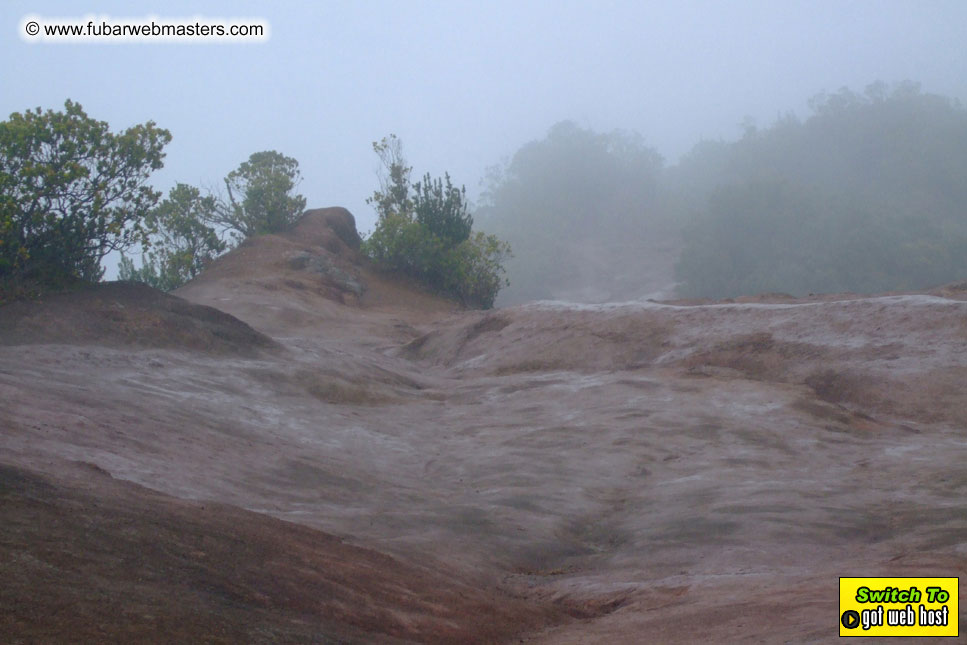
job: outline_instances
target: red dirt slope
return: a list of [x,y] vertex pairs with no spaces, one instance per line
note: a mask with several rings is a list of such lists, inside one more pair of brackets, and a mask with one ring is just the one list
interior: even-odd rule
[[352,546],[328,534],[223,504],[179,500],[130,483],[115,480],[95,466],[66,462],[59,464],[57,479],[0,463],[0,630],[5,642],[246,643],[403,643],[490,643],[504,641],[517,632],[561,618],[561,612],[487,589],[475,588],[436,571],[405,564],[373,551]]
[[[22,329],[26,319],[48,331],[0,342],[0,575],[0,641],[199,640],[301,642],[516,642],[561,643],[828,642],[837,635],[839,576],[915,575],[967,577],[967,303],[958,284],[924,293],[791,299],[777,295],[723,303],[534,304],[490,312],[467,312],[367,266],[356,254],[348,212],[328,209],[311,213],[290,233],[253,239],[178,292],[186,301],[227,312],[223,319],[185,312],[192,345],[180,334],[182,314],[168,319],[159,310],[189,306],[184,301],[160,299],[132,318],[112,304],[43,304],[44,319],[0,307],[0,329]],[[244,330],[269,337],[275,346],[245,353]]]

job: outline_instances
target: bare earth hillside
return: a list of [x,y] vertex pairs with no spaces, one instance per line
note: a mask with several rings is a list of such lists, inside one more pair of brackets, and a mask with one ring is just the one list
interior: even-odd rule
[[763,297],[723,303],[530,304],[488,312],[468,312],[372,269],[360,258],[353,217],[341,208],[310,211],[293,232],[250,240],[170,297],[143,287],[110,284],[0,309],[0,642],[575,643],[826,643],[837,636],[839,576],[967,576],[967,284],[926,293],[792,299]]

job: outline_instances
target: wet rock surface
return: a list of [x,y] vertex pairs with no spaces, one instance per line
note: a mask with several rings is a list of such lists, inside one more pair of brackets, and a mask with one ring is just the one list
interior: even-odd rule
[[[308,288],[293,288],[285,253],[305,251],[305,241],[279,237],[245,247],[176,294],[189,302],[221,309],[279,347],[247,354],[69,336],[0,343],[0,563],[4,579],[0,632],[6,641],[157,640],[158,636],[214,642],[499,642],[588,643],[659,642],[826,642],[836,636],[839,575],[967,576],[967,304],[956,287],[942,293],[693,304],[634,303],[594,306],[540,303],[488,312],[467,312],[355,263],[366,292],[349,300],[323,287],[325,276],[305,278]],[[354,252],[343,243],[334,266]]]

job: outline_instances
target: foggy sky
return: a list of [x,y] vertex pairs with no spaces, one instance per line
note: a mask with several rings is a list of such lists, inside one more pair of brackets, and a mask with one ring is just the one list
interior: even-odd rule
[[[153,185],[165,191],[178,181],[211,188],[254,151],[273,149],[298,159],[304,179],[299,189],[311,207],[343,205],[355,213],[361,232],[371,230],[376,216],[364,200],[375,189],[377,161],[370,143],[392,132],[401,138],[416,175],[449,173],[475,199],[486,168],[513,154],[524,142],[543,137],[551,125],[565,118],[602,132],[620,128],[637,131],[672,164],[701,138],[735,139],[746,115],[765,125],[789,110],[804,116],[808,97],[845,86],[860,90],[873,81],[920,80],[925,91],[967,99],[967,2],[868,1],[660,2],[295,2],[272,6],[265,2],[31,2],[5,1],[0,8],[0,118],[33,107],[62,109],[66,97],[79,102],[92,117],[109,122],[115,131],[150,119],[173,133],[163,170],[154,175]],[[271,38],[263,44],[35,44],[22,41],[18,25],[25,14],[77,17],[90,14],[119,17],[163,16],[260,17],[271,25]]]

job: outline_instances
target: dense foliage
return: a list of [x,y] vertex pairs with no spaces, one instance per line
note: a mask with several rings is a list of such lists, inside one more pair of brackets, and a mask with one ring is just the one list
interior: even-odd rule
[[246,238],[261,234],[282,232],[289,228],[304,213],[306,202],[304,196],[291,194],[301,178],[297,161],[276,151],[264,151],[255,153],[227,176],[224,181],[228,195],[213,222],[232,231],[237,238]]
[[414,184],[413,212],[415,221],[431,232],[447,245],[456,245],[469,238],[474,220],[468,211],[465,186],[457,190],[452,184],[448,173],[445,174],[445,181],[438,178],[433,181],[428,172],[422,181]]
[[145,184],[151,172],[162,167],[163,151],[172,135],[151,122],[115,134],[110,131],[107,123],[90,118],[79,104],[67,100],[63,111],[35,110],[12,114],[8,120],[0,123],[0,298],[36,287],[63,285],[77,280],[98,281],[103,273],[100,261],[111,251],[125,249],[144,238],[143,219],[161,196]]
[[[449,175],[412,182],[400,141],[392,135],[373,146],[383,165],[379,188],[369,200],[380,217],[363,250],[381,266],[412,277],[471,306],[490,307],[507,282],[505,265],[516,285],[502,294],[506,302],[553,297],[611,300],[643,297],[677,280],[680,295],[717,298],[765,292],[794,293],[918,289],[967,278],[967,110],[956,101],[924,92],[908,81],[892,87],[876,82],[860,94],[847,89],[813,98],[805,121],[788,114],[762,130],[748,120],[738,141],[703,141],[670,169],[639,135],[619,131],[603,134],[564,121],[552,127],[545,138],[528,143],[489,176],[481,207],[471,216],[465,190],[454,186]],[[284,231],[302,215],[306,200],[293,192],[300,178],[297,161],[274,151],[256,152],[225,178],[226,197],[203,195],[198,189],[179,184],[165,200],[146,183],[151,173],[160,168],[171,134],[149,122],[115,134],[68,100],[63,111],[28,110],[0,123],[0,300],[45,288],[101,279],[103,257],[141,243],[143,265],[122,258],[121,276],[172,290],[191,278],[232,242],[255,235]],[[662,284],[645,284],[663,270]],[[495,235],[473,232],[475,224]]]
[[442,179],[433,180],[428,173],[421,182],[410,184],[411,167],[407,165],[399,139],[392,135],[373,145],[383,165],[379,188],[368,201],[378,212],[377,227],[363,243],[363,251],[380,266],[413,277],[436,291],[459,299],[464,305],[485,308],[491,307],[500,289],[507,284],[503,276],[503,263],[510,255],[510,246],[494,236],[472,231],[473,219],[469,212],[465,189],[454,187],[448,174]]
[[194,277],[213,259],[225,250],[227,245],[218,235],[215,229],[206,223],[216,218],[218,207],[216,199],[210,195],[203,196],[198,188],[179,183],[162,203],[145,217],[145,228],[149,236],[150,247],[142,256],[142,267],[135,268],[133,262],[122,254],[119,272],[119,279],[143,282],[165,291],[171,291],[181,286]]
[[847,89],[813,98],[805,121],[788,114],[762,130],[747,119],[738,141],[702,141],[674,167],[663,168],[661,158],[637,136],[621,132],[600,134],[565,121],[553,127],[544,139],[523,145],[506,166],[493,172],[477,218],[480,226],[512,242],[518,255],[507,267],[515,286],[502,297],[514,301],[553,297],[597,300],[645,297],[657,285],[648,281],[678,259],[675,274],[666,278],[683,296],[721,298],[754,293],[867,292],[924,288],[967,278],[967,112],[956,101],[922,92],[916,84],[907,82],[892,86],[876,82],[860,94]]
[[551,128],[546,138],[523,145],[504,168],[493,169],[478,217],[480,226],[511,242],[517,254],[507,266],[514,286],[508,291],[509,301],[520,301],[558,296],[579,284],[592,284],[599,292],[614,294],[622,288],[632,289],[648,260],[647,243],[657,229],[666,229],[660,180],[663,159],[636,134],[618,131],[602,135],[569,122],[562,122]]
[[138,281],[168,291],[178,288],[194,277],[214,258],[243,239],[257,235],[285,231],[303,214],[306,198],[291,193],[299,179],[298,162],[275,151],[266,151],[253,154],[224,179],[229,197],[224,198],[209,194],[203,195],[198,188],[178,183],[163,203],[146,216],[143,227],[147,234],[141,268],[136,268],[132,260],[123,256],[119,265],[119,279]]
[[706,143],[696,147],[672,174],[675,190],[696,214],[687,231],[677,272],[683,296],[724,297],[770,291],[801,295],[811,292],[868,292],[924,288],[967,277],[967,112],[961,105],[939,96],[921,93],[917,84],[903,83],[891,88],[879,82],[860,94],[844,89],[835,94],[818,96],[809,103],[813,113],[804,123],[789,115],[763,131],[749,126],[743,138],[735,143]]
[[[0,125],[0,300],[63,286],[78,281],[98,281],[103,275],[102,259],[111,251],[122,251],[120,278],[146,282],[164,290],[174,289],[196,275],[204,265],[228,247],[218,234],[229,231],[240,237],[284,230],[304,212],[305,198],[291,193],[299,177],[297,162],[274,151],[257,152],[226,177],[227,201],[203,194],[196,188],[179,183],[159,206],[160,194],[146,184],[152,171],[162,168],[163,149],[171,140],[170,133],[151,122],[114,134],[106,123],[90,118],[79,104],[67,100],[64,111],[35,109],[13,114]],[[122,253],[135,244],[142,244],[143,264],[139,269]]]

